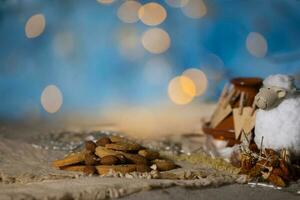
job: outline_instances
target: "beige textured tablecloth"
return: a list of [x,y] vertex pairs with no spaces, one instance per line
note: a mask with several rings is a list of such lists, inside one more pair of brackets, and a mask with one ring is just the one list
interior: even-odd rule
[[[41,135],[46,137],[49,132],[53,132],[51,125],[40,128],[40,125],[32,124],[25,126],[11,124],[0,127],[0,199],[67,199],[71,197],[75,199],[104,199],[108,197],[117,197],[124,196],[139,191],[173,186],[194,187],[199,188],[209,186],[216,186],[245,181],[238,175],[222,169],[214,167],[211,162],[205,163],[202,158],[197,162],[190,163],[181,158],[176,161],[183,167],[166,173],[158,179],[140,179],[134,178],[98,177],[100,176],[86,177],[79,173],[62,171],[51,168],[51,161],[58,158],[62,158],[66,152],[58,149],[54,150],[41,144],[46,141],[37,139]],[[119,118],[118,111],[106,116],[105,122],[112,120],[117,126],[119,131],[126,132],[130,132],[132,136],[137,136],[148,143],[154,142],[171,133],[173,136],[168,139],[172,143],[180,143],[185,149],[202,147],[204,140],[201,135],[201,118],[210,116],[213,105],[201,105],[201,106],[181,108],[168,108],[167,110],[159,112],[159,108],[150,113],[143,108],[124,111],[123,115]],[[64,124],[63,131],[70,130],[75,130],[83,135],[76,135],[76,139],[84,140],[88,132],[97,127],[97,120],[93,120],[76,118],[70,118],[59,125]],[[183,133],[194,133],[199,134],[200,138],[190,139],[187,143],[181,138]],[[68,132],[64,132],[63,138],[65,143],[73,141],[74,137]],[[99,125],[98,129],[103,129],[103,125]],[[91,129],[88,131],[81,131],[85,129]],[[155,135],[149,136],[150,132]],[[124,119],[124,115],[129,117]],[[134,135],[140,133],[142,135]]]

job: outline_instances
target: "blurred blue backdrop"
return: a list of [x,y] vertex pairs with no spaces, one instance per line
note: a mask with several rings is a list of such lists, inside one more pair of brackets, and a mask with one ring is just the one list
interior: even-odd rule
[[[283,73],[294,75],[299,83],[300,71],[300,1],[296,0],[203,0],[183,0],[139,1],[135,4],[124,6],[124,0],[27,0],[0,0],[0,95],[1,99],[0,114],[2,118],[21,118],[37,108],[44,115],[49,115],[41,106],[41,94],[48,85],[56,85],[63,97],[63,103],[58,112],[79,111],[90,111],[116,103],[128,105],[136,105],[155,104],[168,101],[168,85],[171,79],[179,75],[189,68],[197,68],[203,71],[208,80],[208,88],[204,94],[192,101],[215,101],[226,81],[235,76],[257,76],[264,77],[270,74]],[[142,39],[145,32],[154,28],[167,32],[167,37],[152,36]],[[147,11],[147,7],[141,12],[141,6],[154,1],[158,6]],[[42,18],[31,19],[37,14]],[[161,12],[161,6],[165,12]]]

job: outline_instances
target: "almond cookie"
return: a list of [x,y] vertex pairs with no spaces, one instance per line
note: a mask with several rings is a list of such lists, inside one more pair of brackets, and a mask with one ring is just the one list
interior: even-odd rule
[[153,151],[145,149],[141,149],[143,150],[139,150],[138,154],[144,157],[149,160],[153,160],[159,158],[159,156],[160,156],[158,152]]
[[107,155],[109,156],[105,156],[101,158],[101,164],[104,165],[115,165],[119,163],[119,161],[118,157],[111,155]]
[[142,164],[147,165],[148,163],[147,159],[142,156],[141,156],[137,154],[135,154],[123,153],[123,154],[126,158],[128,160],[133,163],[138,164]]
[[96,141],[96,145],[99,146],[103,146],[103,147],[107,144],[109,144],[113,142],[109,139],[111,138],[105,137],[103,137],[101,138]]
[[61,160],[57,160],[53,161],[53,166],[56,167],[60,167],[76,164],[84,161],[85,159],[85,151],[81,151],[83,152],[79,152],[68,155],[68,156]]
[[83,170],[84,174],[88,175],[92,174],[96,174],[97,170],[96,170],[95,166],[85,166],[85,168]]
[[177,168],[177,165],[172,161],[160,159],[157,159],[152,162],[158,167],[156,168],[160,171],[166,171],[171,170]]
[[132,163],[139,164],[146,164],[148,163],[147,159],[142,156],[141,156],[137,154],[126,153],[121,151],[116,151],[104,148],[105,147],[97,147],[96,150],[95,154],[101,158],[104,158],[102,157],[110,155],[117,156],[115,155],[120,154],[124,156],[125,156],[126,159]]
[[[114,155],[119,154],[118,152],[113,150],[107,149],[104,147],[98,146],[96,149],[95,153],[98,157],[103,158],[105,156],[111,155],[116,156]],[[122,153],[124,152],[120,153],[123,155]]]
[[115,150],[120,151],[137,151],[143,148],[142,147],[142,146],[138,144],[134,143],[130,143],[126,142],[128,143],[116,143],[106,144],[105,146],[106,148]]
[[86,140],[85,145],[86,150],[91,152],[94,153],[97,146],[93,141],[87,141]]
[[148,165],[140,164],[136,166],[136,171],[139,172],[150,172],[151,170],[151,169]]
[[127,160],[125,156],[121,154],[117,154],[115,155],[119,160],[121,165],[122,164],[126,164],[128,160]]
[[94,165],[98,164],[100,159],[95,155],[94,154],[86,153],[85,156],[85,164],[88,165]]
[[127,164],[129,165],[102,165],[96,166],[97,171],[100,175],[104,175],[109,173],[111,170],[117,172],[124,173],[122,174],[129,173],[135,171],[136,171],[137,165],[131,164]]
[[85,167],[87,166],[84,165],[76,165],[72,166],[68,166],[60,167],[60,169],[68,171],[71,171],[84,172]]
[[123,137],[117,136],[110,136],[109,139],[110,139],[112,143],[117,143],[128,142],[128,140]]

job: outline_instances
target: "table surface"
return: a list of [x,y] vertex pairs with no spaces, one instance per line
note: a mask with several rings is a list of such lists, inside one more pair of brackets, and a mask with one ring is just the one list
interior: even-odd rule
[[[0,122],[0,136],[12,140],[29,142],[33,142],[32,137],[45,132],[49,132],[59,130],[75,130],[79,131],[91,129],[99,129],[114,130],[125,132],[129,132],[137,137],[136,133],[143,132],[144,134],[137,136],[153,138],[161,137],[170,133],[176,134],[187,133],[197,133],[201,134],[201,118],[205,118],[209,117],[215,105],[202,105],[199,106],[177,109],[169,108],[161,113],[157,107],[150,112],[149,109],[130,109],[126,111],[111,113],[106,119],[88,118],[83,116],[75,117],[69,117],[57,120],[47,121],[30,121],[12,122],[8,121],[4,122]],[[176,186],[174,187],[138,192],[120,199],[134,200],[141,199],[145,200],[168,199],[176,200],[179,199],[221,199],[225,200],[234,198],[239,199],[281,199],[300,199],[300,181],[284,189],[280,190],[272,188],[260,186],[253,187],[247,184],[243,185],[239,184],[226,185],[221,187],[213,188],[191,189]],[[134,116],[131,119],[123,116]],[[155,135],[151,134],[155,130]]]

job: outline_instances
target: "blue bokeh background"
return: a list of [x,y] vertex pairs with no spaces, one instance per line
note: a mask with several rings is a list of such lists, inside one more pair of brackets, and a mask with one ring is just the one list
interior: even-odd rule
[[[109,5],[103,5],[94,0],[0,0],[0,117],[5,118],[19,118],[25,116],[37,107],[46,115],[40,104],[41,93],[47,85],[54,84],[58,86],[63,94],[64,102],[60,112],[77,111],[92,111],[97,107],[105,107],[116,102],[131,105],[155,104],[168,99],[167,90],[169,80],[173,77],[179,75],[186,69],[192,67],[202,69],[207,75],[209,82],[209,88],[205,95],[193,101],[210,101],[215,100],[224,84],[232,77],[241,76],[257,76],[264,77],[270,74],[283,73],[294,75],[299,83],[300,71],[300,1],[296,0],[206,0],[207,14],[199,19],[191,19],[184,15],[180,8],[172,8],[164,1],[152,1],[160,4],[167,10],[167,18],[163,23],[157,26],[167,31],[171,39],[170,48],[163,54],[151,54],[142,48],[137,56],[127,57],[119,51],[119,37],[127,31],[132,31],[138,36],[151,27],[139,22],[131,24],[127,24],[118,19],[117,12],[118,8],[125,1],[117,0]],[[169,76],[158,84],[153,85],[146,82],[143,74],[145,64],[152,59],[164,59],[172,67]],[[250,32],[257,32],[264,36],[268,45],[268,51],[266,57],[258,58],[252,55],[247,51],[245,43],[247,36]],[[46,29],[38,38],[28,39],[23,31],[28,18],[37,13],[42,13],[46,20]],[[62,34],[71,37],[72,48],[65,53],[58,53],[55,44],[57,36]],[[138,1],[143,4],[151,1]]]

